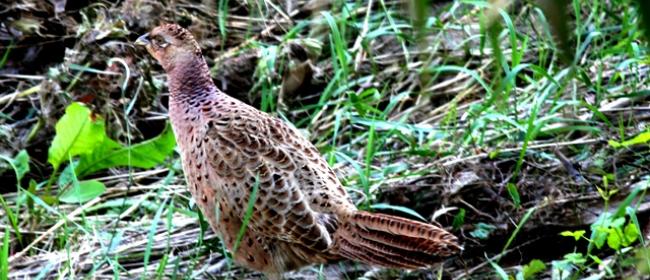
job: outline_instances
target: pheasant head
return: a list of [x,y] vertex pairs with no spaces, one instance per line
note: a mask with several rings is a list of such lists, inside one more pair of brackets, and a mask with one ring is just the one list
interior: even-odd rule
[[151,31],[141,36],[136,40],[136,44],[145,46],[148,52],[161,64],[168,76],[168,85],[171,95],[176,100],[191,100],[196,98],[213,92],[217,92],[216,87],[211,79],[210,71],[206,62],[201,53],[201,49],[191,33],[178,25],[174,24],[162,24]]
[[148,52],[162,65],[166,72],[172,72],[176,66],[195,60],[202,60],[201,49],[191,33],[185,29],[175,24],[162,24],[151,31],[141,36],[136,40],[136,44],[145,46]]

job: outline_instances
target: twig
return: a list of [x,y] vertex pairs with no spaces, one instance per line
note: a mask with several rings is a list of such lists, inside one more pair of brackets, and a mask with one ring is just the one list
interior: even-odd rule
[[3,104],[11,101],[17,98],[23,97],[37,92],[41,89],[41,85],[37,85],[21,92],[17,92],[0,97],[0,104]]

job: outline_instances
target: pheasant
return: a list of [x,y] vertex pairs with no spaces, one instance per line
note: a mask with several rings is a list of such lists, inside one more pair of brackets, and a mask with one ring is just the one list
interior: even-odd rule
[[214,231],[218,233],[238,264],[263,273],[270,279],[279,279],[286,272],[310,265],[346,259],[384,267],[410,269],[428,267],[462,250],[455,236],[436,226],[399,217],[360,211],[351,201],[339,180],[317,149],[294,128],[277,118],[260,111],[225,94],[215,86],[198,44],[190,32],[175,24],[163,24],[137,39],[136,44],[144,45],[149,53],[161,64],[167,75],[170,93],[169,116],[180,151],[183,169],[191,195]]

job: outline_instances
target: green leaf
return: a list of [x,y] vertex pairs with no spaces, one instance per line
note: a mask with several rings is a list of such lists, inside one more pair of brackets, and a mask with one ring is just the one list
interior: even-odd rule
[[589,246],[595,245],[599,250],[603,247],[606,241],[610,226],[612,218],[611,213],[607,212],[603,212],[594,223],[590,226],[591,230],[591,235],[589,239],[592,241]]
[[456,230],[461,227],[464,223],[465,219],[465,215],[466,211],[464,208],[460,208],[459,211],[460,212],[456,215],[455,216],[452,223],[452,227],[455,231]]
[[537,259],[533,259],[526,265],[523,268],[524,279],[534,278],[533,277],[534,275],[546,270],[546,266],[545,263]]
[[17,177],[17,181],[20,182],[20,181],[24,176],[26,174],[30,171],[29,162],[29,156],[26,150],[22,150],[13,158],[12,162],[15,167],[15,172]]
[[607,237],[607,245],[611,248],[615,250],[616,250],[620,249],[621,243],[621,237],[617,232],[618,228],[615,228],[611,229]]
[[589,255],[589,256],[595,263],[600,265],[601,263],[602,265],[602,260],[598,257],[594,255]]
[[480,239],[487,239],[492,232],[496,229],[496,227],[492,225],[483,223],[478,223],[475,228],[470,234],[472,237]]
[[610,227],[615,228],[622,228],[625,223],[625,219],[624,217],[620,217],[615,219],[611,222]]
[[511,197],[515,205],[515,207],[519,207],[521,202],[519,193],[516,187],[513,183],[507,183],[507,190]]
[[622,142],[618,142],[613,140],[608,140],[608,144],[614,148],[624,148],[635,145],[644,144],[650,141],[650,131],[646,131],[646,132],[641,133],[633,138]]
[[0,155],[0,160],[7,162],[14,171],[18,184],[16,185],[20,186],[20,181],[24,176],[30,170],[29,165],[29,156],[25,150],[21,150],[14,158],[10,158],[2,155]]
[[[106,135],[104,121],[94,116],[90,110],[79,103],[73,103],[66,110],[65,114],[56,125],[56,134],[49,151],[49,162],[56,168],[65,161],[74,156],[80,156],[75,170],[76,176],[83,177],[100,170],[114,167],[129,166],[144,168],[151,168],[164,161],[166,157],[174,151],[175,141],[173,132],[169,124],[160,135],[152,139],[127,147],[111,139]],[[59,183],[70,182],[64,172]]]
[[59,198],[60,201],[67,203],[83,203],[93,199],[99,196],[104,193],[106,189],[103,183],[96,180],[90,180],[86,181],[74,182],[73,183],[72,187],[64,192]]
[[524,214],[509,238],[504,246],[503,250],[502,248],[502,252],[503,254],[512,243],[518,234],[521,229],[522,229],[524,225],[530,218],[535,211],[536,211],[537,207],[535,207],[537,206],[529,208],[525,214]]
[[591,239],[593,244],[597,247],[595,248],[601,249],[604,245],[608,235],[606,230],[605,230],[601,228],[596,231]]
[[574,264],[584,264],[586,261],[585,257],[580,253],[569,253],[564,256],[564,259]]
[[130,166],[142,168],[151,168],[164,161],[173,151],[176,145],[173,131],[169,124],[162,133],[154,138],[135,144],[129,147],[123,146],[113,140],[106,137],[102,145],[98,146],[92,153],[88,154],[82,155],[76,170],[76,174],[81,177],[91,174],[99,170],[115,167],[124,166]]
[[74,172],[75,168],[79,165],[79,161],[71,161],[60,174],[58,178],[57,184],[62,187],[72,183],[77,180],[77,176]]
[[576,241],[578,240],[582,237],[583,237],[586,232],[585,230],[579,230],[575,231],[565,231],[559,234],[562,236],[571,237],[573,237]]
[[66,108],[65,114],[57,123],[55,127],[56,134],[48,151],[48,161],[56,169],[70,157],[92,152],[98,144],[102,143],[105,137],[104,124],[100,118],[93,115],[89,109],[80,103],[75,102]]
[[405,171],[409,169],[409,165],[404,162],[396,162],[383,167],[383,175],[386,176],[386,175],[399,173]]
[[630,222],[631,223],[628,223],[624,229],[624,237],[625,235],[624,245],[627,246],[631,245],[632,243],[636,241],[639,236],[639,233],[634,223]]
[[486,258],[489,263],[493,268],[501,280],[509,280],[508,276],[504,269],[495,262],[486,256]]
[[421,220],[422,221],[427,221],[425,218],[415,211],[409,208],[401,206],[387,204],[385,203],[378,203],[370,206],[370,208],[374,209],[387,210],[391,210],[404,213],[412,216]]

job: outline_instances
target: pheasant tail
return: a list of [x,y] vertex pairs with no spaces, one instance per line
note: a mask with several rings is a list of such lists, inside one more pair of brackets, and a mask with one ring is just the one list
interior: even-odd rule
[[359,211],[348,217],[338,229],[335,234],[336,241],[339,253],[343,257],[373,265],[388,267],[413,269],[431,266],[446,257],[458,252],[463,249],[458,245],[456,237],[444,230],[432,225],[394,216]]

